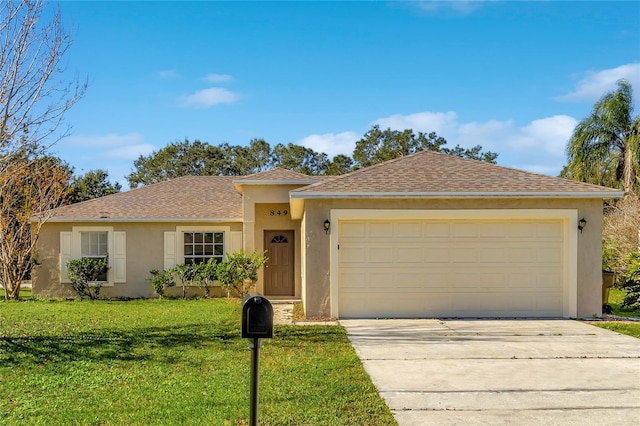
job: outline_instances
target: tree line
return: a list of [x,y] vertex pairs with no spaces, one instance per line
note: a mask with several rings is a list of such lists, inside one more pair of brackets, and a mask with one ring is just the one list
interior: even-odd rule
[[420,132],[416,133],[411,129],[401,131],[389,129],[383,130],[375,124],[357,143],[352,156],[340,154],[331,158],[325,153],[292,143],[271,145],[263,139],[252,139],[247,146],[224,144],[214,145],[196,140],[192,142],[187,139],[169,144],[165,147],[146,156],[141,155],[134,163],[134,170],[126,177],[131,188],[147,185],[187,175],[206,176],[238,176],[251,174],[279,167],[309,175],[340,175],[378,163],[424,150],[428,150],[495,163],[498,154],[488,151],[483,151],[481,145],[470,148],[464,148],[458,145],[453,148],[445,148],[446,140],[433,132],[428,134]]

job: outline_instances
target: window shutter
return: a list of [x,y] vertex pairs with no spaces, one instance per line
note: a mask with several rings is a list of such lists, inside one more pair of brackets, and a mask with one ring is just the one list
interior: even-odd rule
[[177,264],[176,242],[177,232],[164,232],[164,269],[165,271],[173,267]]
[[60,232],[60,283],[68,283],[70,282],[68,277],[66,265],[68,261],[72,259],[72,232]]
[[113,261],[114,281],[116,283],[122,283],[126,282],[126,232],[117,231],[113,233],[114,237]]
[[234,253],[239,251],[243,248],[242,239],[242,231],[229,231],[229,241],[227,247],[227,253]]

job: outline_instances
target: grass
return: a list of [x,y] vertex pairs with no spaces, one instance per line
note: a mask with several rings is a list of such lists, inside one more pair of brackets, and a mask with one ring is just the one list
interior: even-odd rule
[[[592,322],[590,324],[603,328],[638,338],[640,338],[640,322],[610,321],[606,321],[602,322]],[[622,317],[631,317],[640,318],[640,310],[623,310],[621,305],[627,291],[614,288],[611,288],[609,296],[609,303],[613,310],[614,315]]]
[[640,309],[633,310],[623,309],[621,305],[624,298],[626,294],[626,290],[611,288],[609,296],[609,304],[612,306],[614,315],[626,317],[633,317],[640,318]]
[[[247,340],[240,338],[240,302],[217,299],[213,300],[189,300],[81,301],[69,302],[36,301],[0,303],[0,424],[63,425],[177,425],[184,424],[247,425],[249,414],[250,351]],[[373,385],[348,341],[344,328],[337,326],[276,326],[274,339],[263,340],[260,363],[260,425],[392,425],[396,422]]]

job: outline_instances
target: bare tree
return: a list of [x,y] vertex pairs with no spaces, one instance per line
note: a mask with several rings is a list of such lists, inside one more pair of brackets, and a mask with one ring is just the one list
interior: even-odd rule
[[27,147],[49,147],[67,134],[68,129],[57,133],[65,113],[83,96],[87,83],[81,83],[76,79],[70,82],[63,79],[65,69],[62,60],[72,43],[71,33],[64,30],[58,9],[47,21],[42,18],[47,4],[42,0],[2,0],[0,4],[0,173],[7,168],[15,154],[21,152]]
[[[67,134],[69,130],[60,128],[65,114],[84,94],[86,83],[80,83],[77,79],[65,80],[65,71],[62,59],[72,44],[71,33],[64,30],[58,8],[49,16],[45,0],[0,0],[0,284],[5,288],[5,298],[19,298],[20,282],[29,274],[34,263],[35,248],[41,226],[52,214],[50,210],[61,203],[68,184],[68,178],[65,185],[66,171],[41,154]],[[29,222],[33,215],[35,222]]]

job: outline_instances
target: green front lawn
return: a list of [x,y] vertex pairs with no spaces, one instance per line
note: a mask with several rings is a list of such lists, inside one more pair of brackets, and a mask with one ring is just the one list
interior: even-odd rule
[[[247,339],[240,339],[240,302],[218,299],[208,300],[97,301],[0,303],[0,424],[93,425],[175,425],[182,424],[245,425],[249,416],[250,352]],[[395,421],[367,375],[340,326],[276,326],[274,339],[263,341],[260,363],[260,425],[394,425]]]
[[[640,339],[640,322],[607,321],[602,322],[591,322],[592,325],[611,330],[619,333],[629,335]],[[613,309],[612,314],[623,317],[633,317],[640,318],[640,310],[624,310],[620,307],[627,291],[611,288],[609,296],[609,303]]]
[[640,310],[625,310],[621,307],[623,299],[627,293],[626,290],[622,290],[614,288],[611,288],[609,296],[609,303],[613,309],[613,314],[619,316],[640,318]]

